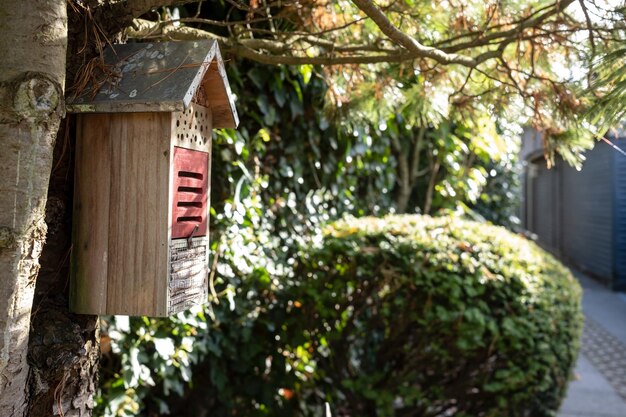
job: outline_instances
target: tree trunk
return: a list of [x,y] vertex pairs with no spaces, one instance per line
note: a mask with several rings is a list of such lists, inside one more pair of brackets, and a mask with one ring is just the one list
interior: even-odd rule
[[[9,52],[0,64],[0,140],[6,152],[0,153],[0,265],[3,285],[0,291],[0,328],[5,336],[0,342],[0,416],[41,416],[86,417],[92,414],[99,355],[98,316],[76,315],[68,311],[69,263],[71,249],[74,133],[69,120],[59,129],[64,109],[63,99],[66,73],[71,84],[82,66],[98,55],[101,49],[133,15],[153,6],[155,2],[142,0],[111,5],[109,0],[66,1],[62,0],[4,0],[0,6],[0,45]],[[69,25],[66,8],[69,4]],[[44,248],[47,230],[48,240]]]
[[[404,150],[398,138],[392,138],[392,145],[398,165],[397,168],[397,177],[398,187],[396,197],[396,209],[398,213],[407,213],[409,210],[409,204],[419,177],[425,174],[429,170],[420,171],[420,158],[426,127],[420,127],[416,138],[411,140],[407,151]],[[415,205],[410,210],[415,212]]]
[[0,274],[2,285],[0,289],[0,330],[3,336],[0,340],[0,416],[24,416],[28,404],[27,381],[28,374],[27,351],[32,303],[40,256],[46,236],[44,213],[55,138],[64,109],[63,103],[67,33],[66,0],[39,1],[3,0],[0,4],[0,50],[4,51],[0,64],[0,142],[2,149],[0,153]]
[[408,171],[408,164],[404,155],[397,155],[398,166],[397,175],[398,189],[396,197],[396,209],[397,213],[406,213],[408,204],[413,190],[412,185],[410,182]]
[[46,222],[48,226],[48,238],[40,260],[41,268],[36,284],[28,351],[30,370],[30,382],[29,416],[61,416],[83,417],[91,415],[98,371],[99,356],[97,326],[99,317],[73,314],[68,310],[69,266],[71,246],[73,170],[73,145],[70,133],[69,122],[65,121],[59,134],[54,152],[53,166],[46,208]]
[[[62,123],[56,142],[46,208],[46,221],[48,228],[48,238],[40,259],[41,267],[36,283],[28,351],[28,358],[30,366],[28,416],[43,416],[84,417],[91,416],[98,372],[99,356],[98,317],[74,314],[69,311],[69,280],[70,256],[72,245],[72,203],[73,195],[75,134],[71,116]],[[73,4],[68,10],[68,30],[67,77],[68,87],[74,83],[74,78],[83,64],[97,55],[98,51],[93,34],[93,21],[87,11],[91,6],[85,2]],[[92,2],[95,7],[101,3]]]
[[431,175],[426,192],[425,200],[424,205],[424,214],[430,214],[435,186],[436,186],[438,173],[441,165],[437,157],[435,157],[435,161],[431,171]]
[[400,140],[396,137],[392,136],[391,139],[392,148],[397,162],[397,187],[395,202],[397,213],[405,213],[411,195],[412,189],[410,182],[410,172],[409,159],[404,149]]

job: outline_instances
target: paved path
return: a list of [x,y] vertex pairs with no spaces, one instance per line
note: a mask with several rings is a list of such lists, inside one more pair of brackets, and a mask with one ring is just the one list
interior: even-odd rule
[[580,355],[576,367],[576,379],[570,383],[567,396],[557,417],[626,417],[626,297],[622,294],[614,293],[580,273],[574,272],[584,289],[583,308],[585,315],[585,325]]

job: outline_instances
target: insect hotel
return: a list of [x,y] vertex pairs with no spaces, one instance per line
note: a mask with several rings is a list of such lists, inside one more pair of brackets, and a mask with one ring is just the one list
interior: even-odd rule
[[69,103],[68,110],[77,114],[77,129],[71,293],[71,309],[76,313],[167,316],[206,302],[208,295],[209,217],[211,134],[213,128],[236,128],[238,118],[217,43],[213,41],[116,45],[104,52],[105,70],[109,75],[106,82]]

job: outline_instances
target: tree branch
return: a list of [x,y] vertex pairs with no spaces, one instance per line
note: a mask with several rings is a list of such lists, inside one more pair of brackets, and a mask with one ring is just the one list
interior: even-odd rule
[[[449,47],[441,48],[442,51],[450,53],[489,45],[496,41],[499,45],[498,50],[502,52],[508,44],[515,42],[522,33],[527,29],[540,27],[547,19],[561,12],[575,0],[558,1],[553,4],[553,8],[538,16],[532,19],[522,20],[519,24],[508,30],[493,33],[470,41],[459,43]],[[482,54],[475,60],[482,62],[491,58],[498,58],[499,54],[492,52]]]
[[[419,59],[430,59],[441,65],[456,64],[473,69],[491,59],[501,60],[507,46],[524,38],[524,30],[531,28],[541,31],[538,36],[544,31],[548,37],[560,28],[548,29],[545,25],[550,18],[561,12],[575,0],[560,0],[531,13],[527,16],[511,23],[495,23],[491,27],[450,38],[437,46],[428,46],[400,30],[385,14],[392,6],[380,7],[371,0],[353,0],[354,4],[365,14],[340,26],[315,33],[309,33],[305,31],[277,32],[249,24],[268,22],[272,17],[253,18],[237,21],[184,18],[175,20],[179,22],[204,24],[221,27],[248,27],[242,32],[232,33],[228,38],[211,32],[186,26],[173,27],[174,20],[156,23],[134,19],[135,30],[127,30],[128,35],[135,38],[176,40],[199,39],[217,39],[225,50],[256,62],[273,65],[300,65],[304,64],[327,65],[398,63]],[[359,23],[370,18],[387,38],[356,44],[338,41],[323,36]],[[194,2],[198,0],[129,0],[121,3],[134,16],[144,13],[157,5],[176,5]],[[226,0],[239,9],[261,14],[268,17],[262,10],[265,6],[252,9],[238,0]],[[455,43],[466,36],[470,39]]]
[[197,2],[201,0],[128,0],[115,4],[122,8],[129,15],[135,18],[139,17],[155,8],[177,6]]
[[[364,55],[358,54],[342,55],[337,53],[341,48],[327,54],[318,56],[294,55],[292,49],[282,42],[265,39],[249,39],[236,40],[220,36],[210,32],[185,26],[175,27],[141,19],[134,19],[134,28],[127,28],[126,33],[130,38],[149,39],[181,40],[204,39],[217,39],[224,51],[265,64],[276,65],[302,65],[306,64],[319,65],[370,64],[390,62],[402,62],[416,58],[411,54],[403,51],[371,54]],[[261,48],[271,53],[260,52],[252,48]],[[351,46],[349,49],[354,50]]]
[[416,57],[429,58],[443,64],[459,64],[470,67],[474,67],[479,63],[473,58],[462,55],[451,53],[447,53],[439,49],[423,45],[410,36],[404,33],[391,23],[380,8],[375,5],[371,0],[353,0],[353,3],[371,19],[380,29],[387,36],[396,43],[404,47]]

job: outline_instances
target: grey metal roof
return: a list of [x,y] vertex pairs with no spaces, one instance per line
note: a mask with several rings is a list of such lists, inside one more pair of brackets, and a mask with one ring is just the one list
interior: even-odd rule
[[[104,59],[108,75],[95,96],[92,91],[93,87],[88,87],[79,97],[68,100],[67,111],[77,113],[141,112],[172,112],[185,110],[193,100],[212,108],[214,114],[213,127],[236,127],[239,120],[217,42],[213,40],[197,40],[198,41],[150,43],[132,43],[121,45],[114,45],[105,50]],[[194,100],[201,86],[204,88],[204,104],[201,99]]]

